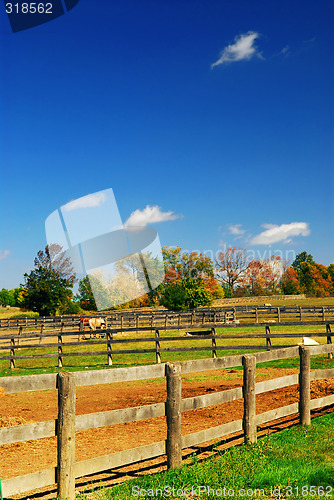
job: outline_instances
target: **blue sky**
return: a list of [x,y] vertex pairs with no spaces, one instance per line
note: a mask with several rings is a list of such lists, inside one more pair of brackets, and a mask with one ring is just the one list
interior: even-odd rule
[[51,213],[72,200],[109,188],[113,189],[122,220],[151,225],[158,231],[162,245],[179,245],[186,250],[208,251],[211,256],[228,245],[243,247],[260,259],[275,253],[289,258],[304,249],[326,266],[333,261],[333,3],[328,1],[190,0],[80,0],[77,6],[65,15],[43,25],[13,34],[2,3],[0,7],[0,80],[1,84],[0,187],[0,287],[12,288],[23,282],[23,273],[30,270],[37,252],[46,245],[45,221]]

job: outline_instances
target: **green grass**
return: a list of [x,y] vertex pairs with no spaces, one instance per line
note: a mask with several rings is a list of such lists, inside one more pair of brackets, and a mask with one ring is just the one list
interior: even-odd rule
[[[114,487],[97,490],[93,493],[79,495],[80,500],[128,500],[132,498],[148,499],[153,497],[158,498],[187,498],[177,494],[177,490],[193,489],[198,491],[199,485],[207,489],[199,494],[190,498],[205,500],[219,497],[219,495],[208,494],[208,488],[217,492],[221,491],[220,498],[229,497],[228,490],[235,492],[233,498],[237,499],[253,497],[262,498],[311,498],[315,499],[334,498],[334,413],[314,419],[309,427],[298,426],[261,439],[254,445],[242,445],[226,451],[220,451],[217,444],[215,454],[212,458],[199,462],[194,454],[191,463],[173,471],[143,476]],[[171,492],[173,487],[176,495],[160,495],[160,491]],[[240,489],[246,490],[245,494],[239,494]],[[142,495],[133,496],[141,491]],[[155,495],[157,489],[159,494]]]

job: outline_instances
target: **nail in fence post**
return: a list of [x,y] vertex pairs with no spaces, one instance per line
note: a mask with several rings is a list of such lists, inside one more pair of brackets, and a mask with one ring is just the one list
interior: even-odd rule
[[167,439],[166,443],[167,463],[168,469],[173,469],[180,466],[182,462],[182,446],[181,423],[181,364],[175,364],[167,363],[166,366],[167,390],[166,412],[167,428]]
[[159,330],[155,330],[155,335],[156,341],[155,339],[156,351],[156,363],[161,363],[160,345],[160,344],[159,340],[160,336]]
[[58,388],[58,409],[57,432],[57,493],[59,500],[75,500],[75,473],[74,469],[75,465],[75,375],[71,373],[59,373],[57,378]]
[[[331,332],[331,328],[330,324],[326,324],[327,341],[327,344],[332,344]],[[333,353],[328,353],[328,358],[331,359],[333,358]]]
[[255,420],[256,416],[255,384],[256,362],[256,357],[252,355],[244,355],[242,359],[243,369],[243,389],[244,407],[243,426],[245,443],[252,444],[257,442],[257,432]]
[[111,332],[107,332],[106,334],[107,342],[108,360],[108,366],[112,366],[112,347],[111,342],[113,338],[113,334]]
[[211,331],[212,337],[213,335],[212,342],[212,346],[214,349],[212,351],[212,358],[217,358],[216,343],[215,332],[215,328],[212,328]]
[[310,425],[311,420],[310,415],[310,351],[309,347],[303,346],[299,346],[300,362],[299,385],[300,398],[299,401],[299,405],[300,425]]

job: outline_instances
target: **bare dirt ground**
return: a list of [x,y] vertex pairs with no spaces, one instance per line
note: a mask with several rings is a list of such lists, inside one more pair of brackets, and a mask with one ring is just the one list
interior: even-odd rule
[[[165,417],[76,432],[76,460],[79,461],[139,446],[166,439]],[[166,401],[165,383],[158,381],[142,381],[134,383],[121,383],[96,386],[78,387],[76,397],[76,411],[78,415]],[[0,446],[0,476],[1,480],[46,469],[56,465],[56,437]],[[33,393],[6,394],[0,400],[0,427],[43,421],[57,418],[57,391],[44,391]],[[187,434],[242,418],[243,414],[243,399],[219,405],[182,413],[182,434]],[[196,377],[184,376],[182,383],[182,398],[234,388],[242,385],[242,372],[234,370],[223,370],[203,373]],[[166,469],[165,457],[140,463],[87,478],[81,478],[77,483],[78,490],[89,489],[94,481],[106,485],[128,479],[138,473],[151,473]],[[298,385],[267,392],[256,396],[257,414],[298,401]],[[334,394],[334,378],[311,382],[311,398]],[[278,369],[260,368],[257,375],[257,381],[296,373],[295,369]],[[289,417],[261,426],[260,435],[297,423],[296,417]],[[40,493],[28,494],[29,498],[56,496],[55,491],[51,488],[44,494]],[[230,443],[234,445],[242,441],[242,434],[236,434]],[[210,446],[201,446],[203,457],[210,455]],[[198,447],[184,451],[185,457],[194,452]],[[229,446],[230,440],[226,439],[223,447]],[[333,406],[325,411],[333,411]],[[316,410],[315,415],[323,412]]]

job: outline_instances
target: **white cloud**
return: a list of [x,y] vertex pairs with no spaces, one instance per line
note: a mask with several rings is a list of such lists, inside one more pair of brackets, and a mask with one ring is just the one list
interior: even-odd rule
[[308,223],[304,222],[294,222],[289,224],[276,225],[272,224],[263,224],[262,226],[266,230],[252,238],[251,244],[256,245],[263,245],[275,243],[281,241],[285,243],[291,242],[291,236],[308,236],[311,232]]
[[228,228],[229,232],[234,235],[239,236],[240,236],[244,235],[245,231],[244,229],[241,229],[241,224],[238,224],[234,225],[229,225]]
[[0,250],[0,261],[4,260],[10,253],[10,251],[8,250]]
[[62,210],[67,212],[82,208],[86,208],[95,207],[102,205],[106,200],[106,196],[103,192],[100,192],[96,193],[79,198],[68,203],[62,207]]
[[138,209],[132,212],[130,216],[125,223],[124,226],[145,226],[150,223],[155,223],[169,221],[174,220],[180,217],[180,216],[171,211],[163,212],[159,206],[152,206],[148,205],[142,210]]
[[249,31],[248,33],[242,34],[234,38],[234,43],[229,45],[223,49],[218,60],[211,65],[211,68],[227,63],[232,62],[244,60],[248,60],[255,56],[262,57],[257,48],[254,44],[255,40],[261,35],[257,32]]

